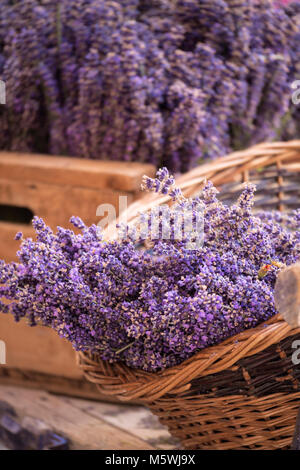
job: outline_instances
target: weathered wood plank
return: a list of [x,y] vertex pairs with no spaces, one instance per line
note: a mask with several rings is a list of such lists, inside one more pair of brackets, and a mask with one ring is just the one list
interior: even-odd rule
[[155,174],[155,169],[153,165],[131,162],[96,161],[78,158],[46,156],[46,155],[17,153],[2,151],[0,154],[0,173],[2,177],[22,181],[26,180],[43,182],[48,184],[63,185],[81,186],[98,189],[103,188],[108,188],[127,191],[135,191],[139,190],[142,176],[146,173],[150,176]]
[[0,399],[14,407],[18,414],[22,417],[27,416],[38,419],[43,422],[53,430],[66,437],[70,440],[71,448],[89,450],[97,449],[110,450],[154,450],[153,446],[149,444],[141,438],[133,435],[130,431],[124,431],[120,427],[111,424],[99,417],[95,417],[88,413],[73,405],[72,401],[63,400],[59,397],[51,395],[45,392],[2,386],[0,388]]
[[17,232],[22,232],[26,238],[34,236],[34,231],[32,227],[24,224],[19,224],[4,222],[0,222],[0,259],[4,259],[6,261],[16,261],[17,257],[16,253],[18,250],[20,245],[20,241],[15,241],[15,236]]
[[51,374],[47,374],[30,370],[13,368],[1,366],[0,369],[0,385],[7,385],[20,386],[24,388],[44,390],[53,393],[74,397],[78,397],[96,400],[104,400],[113,403],[120,403],[118,399],[112,396],[107,396],[100,393],[95,385],[83,378],[72,378]]
[[115,405],[98,402],[96,403],[91,401],[72,399],[65,397],[61,397],[61,399],[68,403],[72,402],[72,405],[77,407],[83,411],[97,418],[103,419],[108,422],[130,432],[135,435],[141,437],[151,445],[155,446],[156,448],[165,450],[178,448],[179,444],[170,434],[167,428],[160,423],[157,417],[152,414],[149,409],[142,406],[124,405]]
[[79,379],[83,376],[76,365],[75,352],[70,343],[59,337],[54,330],[41,326],[29,327],[26,321],[15,322],[11,315],[6,315],[0,314],[0,336],[6,345],[6,367],[15,368],[40,372],[42,371],[47,374],[55,374],[64,377],[75,378]]
[[[62,186],[48,184],[37,181],[33,182],[6,180],[1,177],[0,182],[0,203],[20,207],[24,207],[31,210],[33,214],[43,218],[46,223],[50,225],[52,229],[56,229],[57,225],[70,226],[69,220],[72,215],[80,216],[87,225],[99,222],[100,218],[96,216],[97,207],[101,204],[113,204],[117,215],[119,211],[119,196],[126,196],[128,206],[133,200],[133,194],[128,192],[116,191],[109,189],[98,189],[68,185]],[[30,225],[26,227],[30,229]]]
[[279,273],[277,277],[274,296],[276,307],[285,320],[292,326],[296,327],[300,326],[300,263],[288,267]]

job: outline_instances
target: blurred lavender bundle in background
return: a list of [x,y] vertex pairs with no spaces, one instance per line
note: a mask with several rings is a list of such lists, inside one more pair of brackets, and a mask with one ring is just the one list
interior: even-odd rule
[[0,149],[38,151],[99,159],[151,162],[157,165],[165,165],[174,171],[185,171],[204,158],[212,158],[257,142],[280,137],[294,138],[299,130],[297,109],[291,102],[291,84],[299,75],[300,54],[299,39],[300,24],[299,3],[281,7],[268,0],[249,0],[245,2],[234,0],[118,0],[3,0],[0,24],[0,76],[7,84],[7,106],[0,107]]

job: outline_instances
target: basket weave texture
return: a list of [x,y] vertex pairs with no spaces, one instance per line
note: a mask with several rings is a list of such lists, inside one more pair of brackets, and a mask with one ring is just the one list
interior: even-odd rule
[[[86,378],[97,385],[102,393],[115,396],[124,401],[139,400],[146,404],[181,442],[185,449],[286,449],[290,447],[300,401],[300,365],[294,365],[292,361],[295,345],[300,346],[300,328],[294,330],[277,314],[267,322],[230,338],[218,345],[204,349],[179,365],[157,373],[152,373],[131,369],[122,363],[110,364],[100,360],[97,356],[78,352],[78,363]],[[205,179],[211,180],[220,190],[220,199],[231,202],[240,191],[244,181],[251,181],[257,183],[256,207],[287,211],[300,207],[300,141],[259,144],[247,150],[233,153],[214,162],[203,165],[178,178],[177,183],[186,196],[196,195],[201,189]],[[129,223],[134,223],[138,211],[145,211],[156,205],[168,202],[168,196],[147,195],[128,208],[126,216]],[[112,239],[116,234],[110,227],[105,234]]]

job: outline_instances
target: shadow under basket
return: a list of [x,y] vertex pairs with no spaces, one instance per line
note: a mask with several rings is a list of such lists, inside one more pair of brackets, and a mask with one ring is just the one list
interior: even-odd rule
[[[139,400],[148,406],[163,424],[167,426],[174,437],[178,438],[185,449],[217,449],[221,450],[246,449],[268,450],[277,449],[290,449],[300,402],[300,354],[296,354],[300,347],[300,328],[294,330],[278,314],[268,321],[228,339],[218,345],[204,349],[179,365],[154,374],[132,369],[122,363],[108,364],[95,355],[77,353],[78,363],[86,378],[97,385],[102,393],[113,395],[124,401]],[[236,152],[215,162],[203,165],[182,176],[177,182],[187,196],[196,195],[201,189],[204,178],[210,179],[220,190],[220,199],[232,201],[241,188],[241,183],[250,180],[257,184],[256,207],[288,211],[300,207],[300,141],[293,142],[261,144],[242,152]],[[165,196],[148,195],[128,208],[127,220],[133,223],[138,210],[144,211],[169,199]]]

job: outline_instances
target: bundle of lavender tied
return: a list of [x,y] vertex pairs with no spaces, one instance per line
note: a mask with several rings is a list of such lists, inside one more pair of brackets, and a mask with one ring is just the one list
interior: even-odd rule
[[300,77],[300,1],[281,7],[272,0],[114,0],[2,0],[0,22],[0,79],[6,81],[7,105],[0,107],[0,149],[41,152],[90,158],[148,162],[167,167],[173,172],[186,171],[204,158],[213,158],[258,142],[278,138],[295,138],[299,133],[299,110],[291,101],[291,84]]
[[100,358],[111,362],[122,361],[131,367],[151,371],[157,371],[180,363],[205,347],[216,344],[241,331],[255,326],[276,314],[273,297],[274,284],[278,271],[285,265],[291,264],[300,258],[300,209],[287,218],[277,213],[252,214],[252,209],[255,187],[249,183],[235,204],[229,207],[218,201],[217,191],[210,182],[206,183],[200,195],[193,201],[185,198],[166,169],[158,170],[156,179],[145,178],[143,186],[147,190],[170,195],[176,205],[202,211],[204,219],[204,245],[192,250],[187,247],[188,237],[178,240],[174,237],[151,240],[151,250],[138,248],[136,242],[127,237],[117,241],[104,241],[97,226],[86,227],[80,219],[72,217],[73,225],[81,230],[80,234],[58,227],[56,234],[37,217],[33,222],[37,235],[37,242],[30,239],[23,240],[19,254],[20,263],[0,263],[0,310],[6,313],[11,312],[17,321],[26,316],[31,326],[41,324],[52,327],[58,334],[71,342],[75,349],[99,354]]

